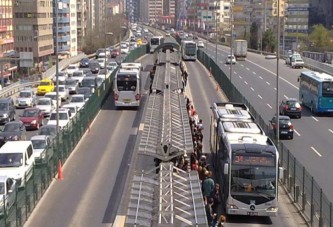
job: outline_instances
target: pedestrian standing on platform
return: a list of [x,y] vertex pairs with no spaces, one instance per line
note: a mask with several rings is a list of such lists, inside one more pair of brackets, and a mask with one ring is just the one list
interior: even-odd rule
[[209,198],[213,191],[215,186],[214,180],[212,178],[212,172],[210,171],[206,171],[205,176],[206,174],[206,177],[202,184],[203,194],[203,196],[207,196],[205,197]]

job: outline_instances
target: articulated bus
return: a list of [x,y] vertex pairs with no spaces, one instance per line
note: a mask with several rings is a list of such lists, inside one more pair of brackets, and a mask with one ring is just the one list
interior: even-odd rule
[[185,60],[192,60],[196,61],[197,57],[197,43],[195,41],[191,40],[183,40],[181,43],[181,47],[182,59]]
[[278,211],[278,176],[282,177],[282,168],[278,167],[279,159],[279,154],[273,142],[267,137],[262,129],[255,123],[255,119],[244,104],[234,103],[213,103],[211,108],[213,113],[211,120],[210,131],[210,144],[213,160],[213,164],[216,175],[221,185],[221,193],[226,206],[225,209],[228,215],[267,216],[276,216]]
[[302,72],[298,79],[299,83],[299,98],[302,104],[308,107],[314,113],[318,113],[333,112],[333,76],[329,75],[329,74],[310,71],[305,71],[307,72]]
[[149,43],[150,45],[150,53],[153,53],[155,50],[159,45],[164,43],[164,37],[162,36],[154,36],[152,37],[151,38]]
[[120,67],[115,76],[114,83],[114,99],[116,107],[139,107],[141,98],[141,80],[140,76],[142,69],[141,63],[121,63]]

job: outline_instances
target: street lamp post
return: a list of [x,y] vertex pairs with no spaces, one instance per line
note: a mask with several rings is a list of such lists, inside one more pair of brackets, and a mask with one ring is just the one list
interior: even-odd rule
[[[58,81],[59,68],[58,49],[58,16],[59,18],[58,12],[59,4],[58,0],[55,0],[55,13],[56,17],[55,18],[56,22],[55,31],[56,29],[55,40],[55,49],[56,67],[56,74],[55,72],[56,80],[56,100],[57,98],[56,105],[56,122],[57,134],[58,136],[59,130],[59,101],[58,103],[59,97],[59,79]],[[57,144],[59,142],[58,138],[57,140]],[[58,145],[57,147],[59,147]]]
[[230,58],[231,56],[230,63],[230,77],[229,75],[230,79],[230,83],[232,83],[232,75],[233,71],[232,66],[233,66],[232,62],[233,48],[233,25],[234,27],[233,18],[233,2],[230,2],[230,27],[231,31],[230,38]]
[[107,71],[107,50],[106,52],[107,46],[107,38],[106,40],[107,35],[113,36],[112,35],[114,34],[112,32],[109,32],[105,33],[105,78],[104,78],[106,81]]
[[278,149],[279,147],[279,66],[280,48],[280,0],[278,0],[277,11],[277,46],[276,57],[277,61],[276,72],[276,138],[277,142],[276,145]]
[[215,37],[216,35],[215,40],[215,54],[216,64],[218,64],[218,57],[217,50],[218,50],[217,46],[218,40],[218,35],[217,31],[218,33],[217,24],[218,24],[217,21],[217,12],[218,4],[220,3],[216,2],[215,3]]

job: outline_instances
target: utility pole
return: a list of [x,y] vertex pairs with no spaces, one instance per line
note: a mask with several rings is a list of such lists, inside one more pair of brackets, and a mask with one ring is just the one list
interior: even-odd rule
[[230,83],[232,83],[232,77],[233,69],[232,65],[233,66],[232,62],[233,50],[233,25],[234,27],[233,20],[233,1],[229,3],[231,4],[230,7],[230,27],[231,31],[230,44],[230,55],[231,59],[230,64],[230,77],[229,75],[230,79]]
[[[58,79],[59,71],[59,67],[58,50],[58,13],[59,4],[58,0],[55,0],[55,5],[56,23],[56,31],[55,44],[56,42],[55,48],[56,66],[56,75],[55,73],[56,79],[56,114],[56,118],[57,136],[59,133],[59,101],[58,103],[59,97],[59,83]],[[57,143],[59,143],[59,139],[57,139]],[[59,147],[58,145],[57,147]]]
[[277,21],[278,19],[277,28],[277,46],[276,57],[277,61],[276,70],[276,118],[276,138],[277,142],[276,145],[278,150],[279,148],[279,66],[280,48],[280,0],[278,0],[278,6]]

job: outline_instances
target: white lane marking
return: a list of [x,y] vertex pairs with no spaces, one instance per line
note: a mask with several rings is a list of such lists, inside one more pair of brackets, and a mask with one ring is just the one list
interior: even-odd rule
[[266,81],[266,84],[269,85],[270,85],[270,83]]
[[260,79],[263,79],[263,77],[259,76]]
[[320,121],[318,119],[312,116],[312,117],[316,122]]
[[263,99],[262,96],[261,97],[258,93],[258,97],[261,99]]
[[254,91],[254,88],[253,87],[249,88],[253,91]]
[[[255,64],[257,63],[251,61],[247,59],[247,61],[266,71],[272,74],[276,77],[276,73],[273,72],[263,67],[258,64]],[[287,80],[283,78],[280,76],[279,77],[279,78],[287,83],[298,90],[299,90],[299,88],[291,83]]]
[[272,109],[272,106],[269,104],[266,105],[271,109]]
[[332,129],[328,129],[328,131],[330,131],[333,135],[333,130]]
[[247,85],[248,84],[247,81],[245,81],[243,82]]
[[253,71],[252,73],[255,75],[256,75],[256,72]]
[[288,99],[288,96],[284,95],[285,99]]
[[299,136],[301,136],[299,132],[295,129],[294,128],[294,132]]
[[313,147],[310,148],[320,157],[322,157],[322,155]]
[[249,71],[251,69],[247,68],[245,68]]
[[144,127],[144,123],[140,123],[139,127],[139,131],[143,131]]
[[245,67],[243,66],[245,65],[241,64],[242,67]]
[[275,90],[277,90],[276,86],[274,89]]
[[234,74],[237,74],[236,70],[235,72],[234,70]]
[[239,78],[242,79],[242,76],[239,75]]

